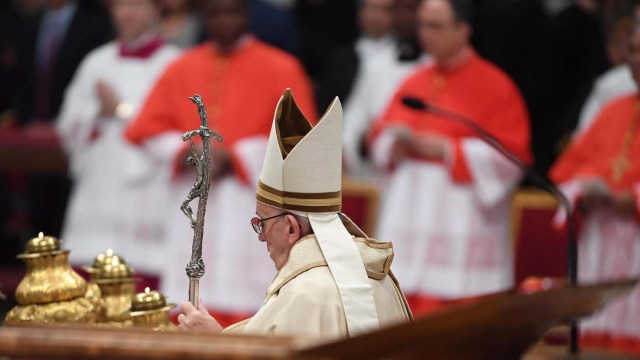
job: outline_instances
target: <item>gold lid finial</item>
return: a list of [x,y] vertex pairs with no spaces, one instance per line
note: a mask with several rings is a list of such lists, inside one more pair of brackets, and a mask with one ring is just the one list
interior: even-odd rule
[[114,253],[113,249],[107,249],[106,252],[101,253],[97,255],[93,262],[92,267],[98,270],[105,266],[105,265],[109,265],[126,264],[126,261],[118,255]]
[[166,300],[164,296],[160,293],[156,291],[151,291],[149,287],[146,287],[144,292],[138,293],[135,297],[132,302],[131,311],[133,312],[137,311],[156,310],[163,309],[166,305]]
[[26,249],[26,254],[42,253],[60,250],[60,240],[54,237],[50,236],[44,236],[43,232],[39,232],[38,236],[31,239],[27,242]]

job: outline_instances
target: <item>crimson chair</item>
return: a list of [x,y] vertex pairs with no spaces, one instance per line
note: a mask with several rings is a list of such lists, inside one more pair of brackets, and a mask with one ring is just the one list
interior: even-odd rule
[[558,205],[557,201],[550,195],[540,190],[534,189],[521,189],[514,194],[512,202],[511,220],[515,265],[515,283],[518,284],[528,277],[534,276],[539,277],[566,277],[567,263],[566,234],[564,230],[556,229],[551,222],[556,212]]

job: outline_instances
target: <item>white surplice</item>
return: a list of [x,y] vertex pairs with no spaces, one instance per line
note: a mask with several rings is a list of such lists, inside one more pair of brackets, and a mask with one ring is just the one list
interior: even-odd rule
[[[502,155],[478,138],[467,138],[462,140],[462,149],[472,177],[473,183],[463,184],[455,182],[450,175],[450,160],[442,164],[416,160],[407,160],[397,165],[393,172],[388,175],[384,200],[377,237],[382,240],[393,239],[396,257],[394,271],[406,294],[415,294],[446,299],[474,296],[504,290],[513,285],[513,253],[509,227],[510,196],[521,177],[521,171]],[[382,168],[388,168],[391,145],[395,135],[393,129],[388,129],[374,144],[374,161]]]
[[[133,118],[156,80],[165,68],[180,52],[172,46],[162,45],[147,57],[121,56],[118,42],[112,42],[94,50],[84,59],[66,92],[61,112],[55,125],[69,159],[70,173],[74,183],[61,238],[66,248],[71,249],[70,260],[73,265],[90,265],[97,254],[110,248],[129,262],[134,269],[157,274],[164,265],[167,243],[166,234],[168,186],[172,169],[156,161],[123,137],[123,133],[128,121]],[[100,103],[96,88],[97,81],[103,81],[110,86],[117,96],[131,106],[131,116],[126,119],[99,117]]]
[[[626,279],[640,276],[640,225],[637,218],[632,217],[622,218],[606,210],[598,210],[585,217],[579,232],[578,249],[578,279],[581,284],[592,284],[609,281]],[[608,304],[605,308],[581,322],[580,328],[582,333],[606,334],[614,338],[619,337],[640,339],[640,284],[629,293],[624,295]],[[575,203],[582,193],[582,186],[580,178],[563,184],[559,187],[571,202]],[[636,183],[633,190],[636,195],[636,206],[640,209],[640,183]],[[555,219],[558,224],[564,222],[565,218],[564,210],[560,209]]]

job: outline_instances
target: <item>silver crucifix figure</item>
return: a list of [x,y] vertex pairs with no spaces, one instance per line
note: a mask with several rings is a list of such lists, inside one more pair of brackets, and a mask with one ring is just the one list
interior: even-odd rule
[[[197,94],[189,98],[197,106],[201,122],[200,128],[186,133],[182,136],[183,141],[189,140],[192,154],[187,160],[188,164],[195,165],[197,172],[197,178],[187,197],[181,206],[182,212],[189,218],[191,226],[194,230],[191,259],[186,268],[186,272],[189,279],[189,302],[197,308],[199,296],[199,279],[204,275],[205,267],[202,257],[202,246],[205,214],[211,175],[211,149],[210,138],[212,137],[221,143],[224,139],[215,132],[211,132],[207,123],[207,116],[204,104],[201,97]],[[194,136],[200,136],[203,144],[203,154],[199,156],[192,138]],[[195,217],[189,204],[195,197],[199,198],[197,214]]]

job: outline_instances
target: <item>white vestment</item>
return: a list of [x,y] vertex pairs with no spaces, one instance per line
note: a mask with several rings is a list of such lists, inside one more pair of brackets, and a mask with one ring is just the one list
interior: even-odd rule
[[[60,115],[57,120],[56,127],[69,158],[70,172],[74,185],[66,214],[62,235],[65,247],[71,249],[70,260],[72,264],[83,265],[91,264],[97,254],[111,248],[129,262],[134,269],[157,274],[165,265],[163,256],[166,252],[167,192],[171,169],[156,161],[124,138],[123,133],[129,120],[133,118],[156,80],[166,67],[180,53],[175,47],[163,45],[147,57],[121,56],[118,42],[112,42],[96,49],[87,55],[67,90]],[[120,99],[131,106],[130,116],[126,119],[101,117],[99,113],[101,104],[95,87],[98,81],[104,81]]]
[[[599,210],[586,217],[579,232],[578,255],[578,278],[580,283],[591,284],[640,276],[640,225],[637,218],[621,218],[608,211]],[[613,301],[602,310],[585,320],[581,322],[580,328],[582,333],[608,334],[610,336],[640,339],[640,285],[637,285],[631,292]],[[573,180],[561,185],[561,189],[573,203],[581,194],[580,180]],[[640,183],[636,183],[635,188],[635,193],[640,194]],[[636,203],[640,208],[640,195],[637,194]],[[565,216],[557,216],[555,220],[562,220]],[[559,209],[559,215],[564,215],[564,211]]]
[[598,78],[593,88],[582,109],[580,116],[578,125],[575,134],[583,133],[589,127],[606,104],[618,97],[630,94],[636,92],[637,88],[628,65],[619,65],[610,69]]
[[[520,170],[503,156],[477,138],[462,139],[461,147],[473,181],[467,184],[454,182],[450,174],[451,160],[442,164],[417,160],[404,160],[388,176],[377,237],[384,240],[393,238],[396,257],[394,271],[406,294],[416,294],[445,299],[473,296],[504,290],[513,285],[513,255],[509,222],[510,197],[521,176]],[[388,168],[391,145],[394,137],[394,128],[384,132],[374,144],[374,161],[382,168]],[[454,159],[453,154],[449,154],[448,159]]]
[[[251,318],[226,328],[225,333],[235,333],[273,335],[285,335],[311,339],[333,339],[348,336],[347,325],[339,291],[331,272],[328,267],[315,235],[308,235],[297,242],[292,248],[288,261],[280,270],[268,289],[265,301],[259,311]],[[380,327],[410,321],[412,317],[403,295],[389,271],[394,256],[390,243],[379,243],[372,239],[354,238],[365,265],[373,291],[374,300]]]

